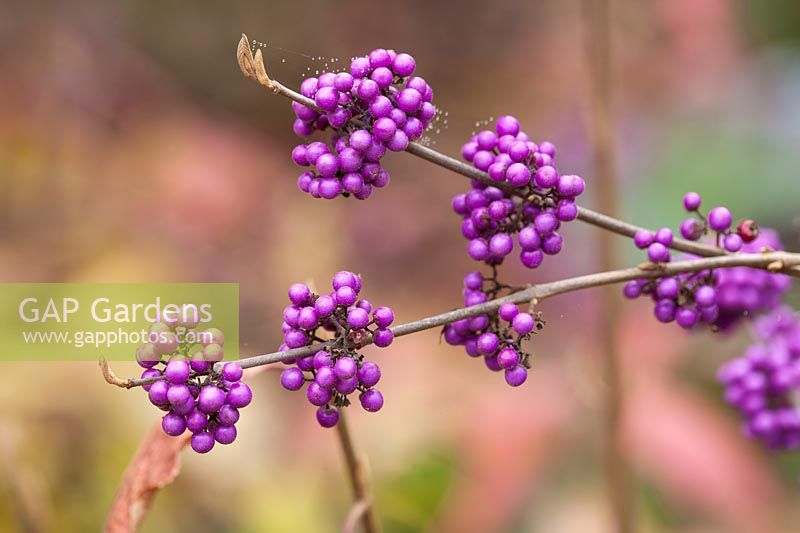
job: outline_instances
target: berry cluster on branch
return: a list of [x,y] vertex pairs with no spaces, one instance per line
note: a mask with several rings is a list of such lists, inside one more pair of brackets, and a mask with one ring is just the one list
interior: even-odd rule
[[[545,325],[539,313],[519,311],[518,304],[534,305],[546,298],[585,288],[628,282],[623,290],[627,297],[650,295],[655,302],[655,318],[690,328],[702,321],[727,330],[759,314],[770,313],[754,323],[760,342],[720,371],[727,400],[742,411],[749,433],[774,448],[793,448],[800,445],[800,417],[789,392],[799,385],[800,319],[780,304],[792,277],[800,277],[800,255],[783,252],[776,233],[745,219],[735,226],[729,209],[717,206],[703,216],[698,194],[686,194],[683,205],[691,215],[680,225],[681,240],[665,227],[654,233],[575,204],[586,185],[581,177],[559,173],[555,161],[556,149],[550,142],[533,143],[513,116],[502,116],[491,130],[480,131],[465,144],[461,153],[470,165],[413,142],[420,137],[435,114],[430,86],[414,73],[416,65],[411,56],[380,48],[352,62],[349,72],[327,73],[304,81],[299,94],[267,76],[260,50],[253,56],[244,36],[237,52],[243,74],[293,101],[296,134],[303,136],[330,128],[333,132],[327,142],[315,141],[296,147],[291,156],[297,164],[311,168],[297,181],[301,189],[317,197],[355,196],[364,200],[374,187],[386,186],[389,177],[378,163],[388,149],[410,153],[472,179],[472,190],[453,199],[452,208],[463,217],[462,232],[469,241],[468,255],[491,266],[491,276],[472,271],[464,277],[464,308],[393,327],[394,312],[360,299],[361,277],[343,270],[334,276],[332,293],[317,295],[307,285],[295,284],[289,290],[290,305],[284,310],[284,343],[278,351],[222,365],[222,333],[197,350],[172,338],[140,349],[136,357],[146,369],[140,380],[108,380],[123,387],[144,386],[152,402],[166,412],[163,429],[170,435],[192,430],[192,447],[201,453],[234,440],[238,409],[250,403],[253,393],[240,381],[243,368],[284,361],[281,383],[289,391],[306,387],[306,398],[317,407],[317,421],[324,427],[336,426],[349,395],[358,391],[363,409],[376,412],[383,406],[383,396],[374,387],[381,377],[380,368],[357,351],[367,344],[386,347],[396,337],[442,326],[447,343],[462,346],[471,357],[482,357],[489,370],[503,371],[508,385],[518,386],[525,382],[532,357],[523,343]],[[638,247],[646,250],[650,261],[638,267],[598,273],[525,287],[510,287],[499,280],[497,268],[518,242],[522,264],[535,269],[545,254],[554,255],[562,249],[559,224],[577,219],[631,238]],[[685,260],[672,261],[670,249],[689,253]],[[176,333],[175,324],[153,326],[164,333]],[[712,243],[699,242],[703,236],[713,236]]]
[[334,275],[332,282],[333,292],[326,295],[315,295],[307,285],[299,283],[292,285],[288,292],[290,303],[284,310],[282,327],[284,335],[284,343],[280,349],[298,348],[324,342],[333,335],[334,342],[315,353],[283,361],[292,366],[281,373],[281,384],[286,390],[297,391],[307,384],[306,395],[309,402],[318,408],[316,414],[319,424],[324,427],[334,427],[340,418],[338,409],[350,405],[349,395],[358,391],[360,404],[366,411],[375,412],[382,408],[384,401],[381,392],[374,388],[381,376],[380,367],[356,351],[369,337],[376,346],[383,348],[391,344],[394,336],[389,328],[394,319],[394,312],[388,307],[372,307],[369,301],[359,298],[362,283],[360,276],[348,271],[341,271]]
[[208,453],[216,443],[231,444],[237,437],[236,424],[240,417],[239,410],[250,404],[253,396],[250,387],[241,381],[243,370],[238,362],[227,362],[219,373],[211,371],[213,364],[223,360],[224,335],[219,329],[209,328],[202,332],[197,331],[198,321],[189,322],[178,319],[154,323],[148,330],[153,341],[144,344],[136,351],[136,360],[145,370],[141,377],[158,380],[143,386],[151,403],[166,413],[162,419],[162,428],[169,436],[178,436],[189,430],[192,434],[190,445],[198,453]]

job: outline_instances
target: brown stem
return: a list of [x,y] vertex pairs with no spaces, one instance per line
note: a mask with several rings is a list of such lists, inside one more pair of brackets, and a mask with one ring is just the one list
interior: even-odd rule
[[[495,312],[505,302],[522,304],[534,301],[540,302],[544,299],[562,294],[584,289],[620,283],[642,278],[650,279],[690,272],[698,272],[703,270],[741,266],[764,269],[777,262],[784,266],[800,266],[800,254],[787,252],[770,252],[758,254],[735,254],[663,264],[644,263],[637,267],[590,274],[527,287],[500,298],[494,299],[475,306],[461,308],[390,328],[395,338],[446,325],[462,319]],[[335,340],[287,350],[263,354],[241,359],[237,362],[244,368],[250,368],[314,354],[324,348],[334,345]],[[164,376],[156,378],[122,380],[125,388],[141,386],[164,378]],[[372,337],[366,337],[358,346],[364,346],[372,343]],[[216,363],[213,371],[221,371],[222,363]]]
[[[622,533],[633,532],[634,520],[632,512],[629,471],[622,444],[622,425],[624,409],[624,381],[615,333],[620,312],[619,299],[610,293],[611,287],[606,287],[602,300],[597,339],[602,355],[603,401],[602,455],[607,487],[608,505],[614,526],[613,530]],[[615,148],[612,111],[611,62],[611,47],[609,29],[609,9],[608,0],[584,0],[583,6],[586,58],[590,81],[592,126],[591,136],[594,173],[599,209],[608,214],[609,222],[614,221],[613,216],[617,211],[617,184],[614,159]],[[597,240],[601,271],[615,269],[615,243],[610,232],[603,232]]]
[[[256,54],[240,52],[244,46],[249,53],[249,44],[246,35],[242,35],[237,50],[239,64],[245,76],[256,79],[259,83],[275,93],[302,104],[322,113],[314,101],[289,88],[267,75],[260,49]],[[494,181],[485,173],[464,162],[415,142],[410,142],[405,151],[458,174],[498,188],[516,196],[520,193],[508,184]],[[623,236],[631,237],[638,231],[647,229],[580,206],[578,206],[578,219],[584,222]],[[712,257],[728,254],[724,249],[696,242],[675,238],[669,248],[704,257]],[[781,272],[800,278],[800,267],[785,268]]]
[[350,480],[354,495],[355,505],[360,507],[361,520],[365,533],[379,533],[380,527],[374,509],[373,499],[371,494],[367,462],[365,456],[357,454],[349,430],[344,410],[340,410],[340,417],[336,429],[343,455],[348,476]]

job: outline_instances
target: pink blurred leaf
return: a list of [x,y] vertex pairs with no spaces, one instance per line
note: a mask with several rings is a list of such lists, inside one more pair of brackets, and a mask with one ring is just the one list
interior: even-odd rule
[[107,519],[106,531],[110,533],[132,532],[138,530],[147,513],[158,490],[174,481],[180,471],[180,453],[190,440],[189,432],[179,437],[170,437],[162,432],[160,421],[150,429],[128,467]]

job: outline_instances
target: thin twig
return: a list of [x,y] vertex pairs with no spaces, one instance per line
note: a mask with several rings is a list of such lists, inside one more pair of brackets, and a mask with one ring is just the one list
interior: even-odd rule
[[[250,51],[248,38],[243,34],[237,49],[237,59],[245,76],[255,79],[273,92],[295,101],[322,113],[313,100],[289,88],[267,75],[260,49],[255,55],[239,53],[243,46]],[[510,194],[518,196],[520,192],[506,183],[493,181],[488,174],[452,157],[415,142],[410,142],[405,151],[451,171],[471,179],[494,186]],[[646,229],[578,205],[578,219],[584,222],[626,237],[633,237],[635,233]],[[669,248],[703,257],[725,256],[728,252],[721,248],[679,238],[675,238]],[[783,273],[800,278],[800,267],[792,267],[784,266]],[[255,77],[250,72],[256,73]]]
[[[360,514],[365,533],[379,533],[380,527],[374,510],[373,499],[371,493],[367,462],[365,456],[357,454],[349,430],[344,412],[340,409],[340,417],[336,429],[343,455],[348,476],[350,480],[356,505],[364,503],[365,507]],[[354,514],[355,508],[350,514]]]
[[[644,263],[636,267],[591,274],[530,286],[501,298],[494,299],[475,306],[461,308],[390,328],[395,338],[443,326],[465,318],[494,313],[503,303],[510,302],[522,304],[535,300],[539,301],[562,294],[589,288],[620,283],[642,278],[650,278],[721,268],[744,266],[753,268],[766,269],[769,264],[780,260],[786,266],[800,266],[800,254],[787,252],[770,252],[758,254],[735,254],[655,265],[651,263]],[[245,369],[310,355],[335,344],[334,340],[297,348],[258,355],[238,360],[239,364]],[[161,377],[121,381],[126,385],[118,385],[127,388],[145,385],[165,378]],[[374,342],[370,336],[361,341],[357,347],[365,346]],[[213,371],[220,372],[223,363],[216,363]]]
[[360,500],[355,502],[348,513],[342,529],[342,533],[354,533],[358,522],[366,511],[371,507],[371,500]]

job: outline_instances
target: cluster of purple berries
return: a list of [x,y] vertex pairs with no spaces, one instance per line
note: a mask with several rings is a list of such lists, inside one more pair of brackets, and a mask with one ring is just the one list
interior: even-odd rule
[[210,328],[195,336],[188,334],[192,327],[186,324],[175,324],[171,326],[161,322],[151,326],[150,331],[160,336],[156,342],[142,345],[136,352],[137,362],[146,369],[141,378],[159,377],[164,378],[142,387],[147,391],[150,402],[166,413],[162,419],[162,428],[169,436],[179,436],[188,429],[192,434],[190,443],[193,450],[199,453],[208,453],[216,443],[230,444],[237,438],[236,424],[240,416],[239,410],[252,402],[252,390],[241,381],[243,370],[237,362],[226,363],[219,374],[212,372],[213,364],[223,358],[224,335],[217,328]]
[[484,130],[473,136],[462,148],[462,156],[476,168],[486,172],[497,183],[497,187],[474,181],[471,190],[452,199],[452,209],[463,218],[461,229],[463,235],[468,241],[467,252],[472,259],[492,265],[500,264],[514,249],[513,235],[517,235],[521,263],[529,268],[537,268],[542,262],[545,254],[552,255],[559,253],[563,245],[563,237],[558,233],[561,223],[573,220],[579,215],[575,200],[585,189],[584,179],[575,175],[559,175],[555,162],[556,148],[551,142],[534,143],[521,129],[519,121],[511,116],[502,116],[496,122],[494,131]]
[[334,427],[339,419],[339,408],[349,405],[348,395],[358,390],[360,403],[366,411],[375,412],[382,408],[384,401],[381,392],[374,388],[382,375],[378,365],[365,359],[356,349],[371,335],[375,345],[382,348],[391,345],[393,335],[390,326],[394,319],[394,312],[388,307],[373,307],[367,300],[359,299],[361,280],[358,275],[342,270],[332,278],[333,292],[327,295],[315,295],[307,285],[298,283],[291,286],[288,292],[290,303],[284,310],[284,343],[280,349],[297,348],[326,340],[322,335],[336,338],[335,343],[309,356],[283,361],[290,366],[281,373],[281,384],[286,390],[297,391],[307,383],[306,395],[309,402],[318,408],[315,416],[322,427]]
[[795,450],[800,448],[800,412],[793,399],[800,385],[800,319],[788,307],[779,307],[755,321],[753,328],[758,341],[749,347],[741,357],[726,362],[719,370],[718,378],[725,388],[724,396],[727,403],[735,407],[744,419],[744,430],[747,435],[762,442],[771,449]]
[[[733,267],[715,271],[717,287],[719,312],[717,326],[722,330],[729,329],[743,318],[780,307],[783,296],[791,287],[791,277],[785,275],[747,267]],[[741,253],[761,253],[763,249],[782,250],[783,247],[777,232],[769,228],[761,228],[756,238],[744,244],[741,249]]]
[[[518,305],[508,302],[501,305],[496,315],[482,315],[457,321],[444,327],[443,334],[446,342],[451,345],[463,345],[467,354],[471,357],[482,357],[487,368],[495,372],[503,370],[506,382],[513,387],[521,386],[527,379],[530,355],[522,349],[521,343],[543,327],[544,323],[538,315],[535,317],[529,313],[519,312]],[[481,304],[498,296],[501,290],[507,287],[497,282],[496,277],[486,278],[479,272],[471,272],[464,277],[464,302],[467,307]]]
[[[655,302],[654,314],[658,320],[666,323],[674,321],[687,330],[700,323],[710,324],[717,330],[727,329],[744,317],[775,308],[780,305],[782,295],[789,288],[790,280],[788,276],[746,267],[734,267],[660,278],[654,280],[642,279],[627,283],[622,290],[627,298],[636,298],[643,294],[650,295]],[[781,244],[776,231],[768,229],[761,230],[753,220],[743,220],[732,230],[733,218],[726,207],[715,207],[704,217],[700,211],[701,199],[697,193],[691,192],[685,195],[683,201],[685,209],[694,215],[683,221],[680,228],[681,235],[688,240],[697,240],[712,231],[716,234],[716,242],[729,252],[759,253],[764,249],[781,250]],[[648,258],[655,263],[669,262],[671,258],[669,247],[674,239],[672,231],[666,227],[654,232],[642,230],[635,234],[634,243],[638,248],[647,250]]]
[[380,188],[389,184],[389,173],[379,164],[387,149],[395,152],[405,150],[410,142],[420,138],[436,114],[436,109],[432,103],[433,91],[424,79],[413,75],[416,65],[414,58],[408,54],[382,49],[375,49],[366,56],[354,58],[349,72],[329,73],[305,79],[301,85],[300,93],[313,100],[321,112],[296,102],[292,104],[296,117],[293,129],[297,135],[304,137],[329,126],[335,131],[331,148],[321,141],[296,146],[291,154],[294,162],[301,166],[313,167],[298,178],[298,188],[314,197],[332,199],[340,195],[365,199],[370,196],[373,187]]
[[[751,242],[757,238],[759,233],[758,225],[752,220],[747,219],[740,222],[736,227],[732,228],[733,218],[731,212],[726,207],[720,206],[712,208],[706,217],[700,212],[701,200],[700,195],[694,192],[688,192],[683,199],[684,208],[692,214],[680,224],[680,234],[684,239],[695,241],[712,231],[716,233],[716,242],[727,251],[733,253],[742,250],[744,245]],[[665,226],[654,233],[646,230],[640,230],[634,236],[634,243],[638,248],[647,250],[648,259],[656,263],[663,263],[671,261],[670,247],[674,239],[672,231]]]
[[697,273],[687,273],[655,279],[641,279],[629,282],[623,288],[624,295],[629,298],[636,298],[643,294],[650,295],[655,302],[654,313],[656,318],[660,321],[666,323],[674,321],[684,329],[691,329],[700,323],[715,324],[719,315],[718,299],[714,271],[705,270]]

